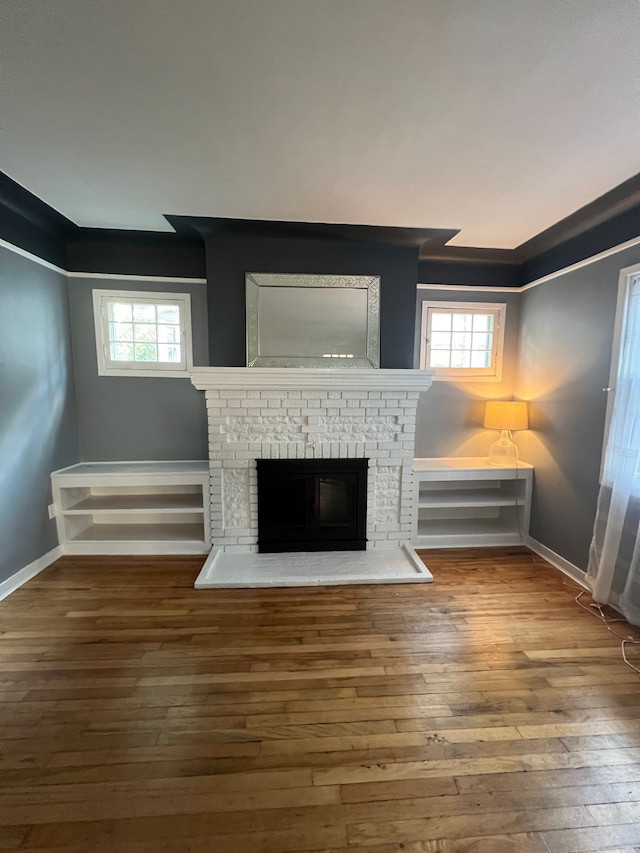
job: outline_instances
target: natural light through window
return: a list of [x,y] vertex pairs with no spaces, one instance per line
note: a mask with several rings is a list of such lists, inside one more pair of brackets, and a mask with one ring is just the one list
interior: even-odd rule
[[99,373],[103,375],[163,375],[174,376],[187,371],[191,364],[190,343],[190,299],[188,294],[141,293],[105,291],[94,291],[94,303]]
[[489,303],[440,303],[422,302],[421,369],[435,369],[437,379],[499,380],[501,372],[502,348],[506,305]]

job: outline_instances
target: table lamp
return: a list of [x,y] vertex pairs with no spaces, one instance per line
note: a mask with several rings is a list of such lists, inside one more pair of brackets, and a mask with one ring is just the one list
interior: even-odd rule
[[523,401],[487,401],[485,410],[484,428],[502,431],[499,439],[493,443],[489,449],[489,462],[496,466],[513,466],[517,464],[518,456],[518,451],[511,434],[513,430],[528,429],[528,420],[527,403]]

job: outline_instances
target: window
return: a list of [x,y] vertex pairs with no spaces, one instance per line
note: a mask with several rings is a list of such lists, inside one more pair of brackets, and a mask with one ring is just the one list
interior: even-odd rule
[[98,366],[98,375],[135,376],[164,376],[168,377],[185,376],[192,365],[190,294],[94,290],[93,294]]
[[589,553],[587,579],[596,601],[611,605],[620,612],[634,625],[640,624],[640,560],[638,556],[638,541],[640,530],[640,414],[638,403],[640,390],[640,267],[634,266],[621,271],[611,367],[608,410],[609,422],[601,475],[601,484]]
[[420,365],[421,369],[435,369],[435,380],[445,380],[499,381],[501,377],[502,353],[506,307],[505,303],[422,302],[422,315]]

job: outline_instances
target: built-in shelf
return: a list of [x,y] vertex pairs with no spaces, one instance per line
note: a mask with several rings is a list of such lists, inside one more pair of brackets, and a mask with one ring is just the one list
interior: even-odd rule
[[521,498],[507,490],[495,488],[483,490],[459,489],[444,490],[436,489],[428,491],[421,491],[419,497],[419,508],[473,507],[486,506],[492,507],[499,506],[514,506],[521,502]]
[[80,542],[84,541],[97,542],[101,541],[116,542],[124,542],[157,540],[167,542],[198,541],[202,539],[202,526],[197,524],[167,524],[166,525],[126,523],[121,524],[102,523],[98,524],[92,524],[77,534],[74,541]]
[[532,491],[533,466],[522,462],[516,467],[495,467],[486,459],[475,457],[421,459],[414,460],[415,512],[413,546],[425,548],[465,547],[510,545],[525,542],[528,534]]
[[177,554],[206,553],[210,550],[209,499],[209,482],[208,461],[187,461],[183,462],[142,462],[82,463],[52,473],[52,485],[59,540],[64,552],[74,554]]
[[64,511],[66,515],[91,513],[96,514],[115,510],[133,513],[140,512],[172,513],[179,512],[203,512],[202,490],[191,493],[178,494],[166,493],[139,495],[120,492],[116,494],[92,495],[72,505]]

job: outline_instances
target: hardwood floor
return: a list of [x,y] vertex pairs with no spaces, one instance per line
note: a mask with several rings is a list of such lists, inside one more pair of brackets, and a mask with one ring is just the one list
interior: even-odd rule
[[600,622],[574,605],[574,585],[525,550],[426,551],[435,582],[429,585],[362,586],[271,590],[193,590],[202,558],[64,558],[0,604],[0,850],[57,851],[214,851],[218,853],[277,853],[309,851],[352,853],[569,853],[573,851],[640,851],[640,678],[622,662],[618,642]]

